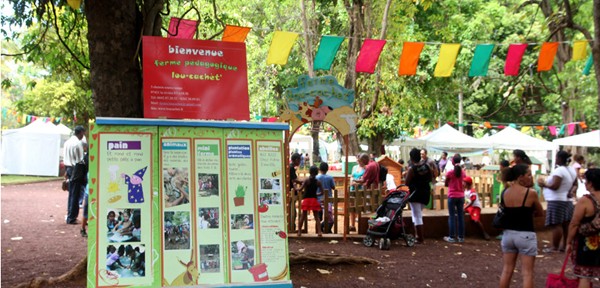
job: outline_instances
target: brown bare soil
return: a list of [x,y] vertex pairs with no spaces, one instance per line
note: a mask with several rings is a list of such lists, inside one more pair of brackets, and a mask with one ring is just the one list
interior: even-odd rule
[[[307,253],[317,253],[347,257],[358,256],[375,260],[377,264],[328,264],[317,261],[299,263],[291,261],[291,278],[295,287],[493,287],[497,287],[502,267],[500,245],[498,240],[487,241],[469,238],[462,244],[450,244],[438,239],[427,239],[426,244],[407,248],[402,241],[393,241],[391,249],[386,251],[364,246],[359,238],[349,238],[346,242],[338,238],[316,238],[305,234],[302,238],[289,238],[289,250],[300,256]],[[68,225],[63,222],[66,211],[67,193],[60,189],[60,180],[42,183],[2,186],[1,197],[2,218],[1,239],[1,286],[14,287],[24,283],[29,283],[36,277],[58,277],[71,269],[86,255],[87,239],[79,236],[80,225]],[[565,255],[540,253],[536,260],[535,287],[543,287],[548,273],[558,273]],[[80,278],[41,287],[84,287],[85,279]],[[551,235],[547,232],[540,232],[538,236],[539,248],[546,246]],[[519,263],[513,277],[514,287],[522,287]]]

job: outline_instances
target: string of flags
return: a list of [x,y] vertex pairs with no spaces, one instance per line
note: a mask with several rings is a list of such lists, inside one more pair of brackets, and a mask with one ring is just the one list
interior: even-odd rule
[[[398,76],[407,76],[416,75],[419,59],[425,45],[440,45],[439,56],[434,72],[434,77],[450,77],[454,69],[459,52],[463,45],[456,43],[403,42],[398,71]],[[287,31],[274,31],[266,62],[268,64],[286,65],[292,49],[300,34]],[[391,40],[365,39],[358,55],[355,68],[356,72],[373,74],[384,47]],[[327,35],[322,35],[314,60],[313,66],[315,70],[330,70],[334,59],[346,37]],[[468,75],[470,77],[487,76],[490,60],[497,44],[476,44]],[[528,46],[539,46],[539,43],[517,43],[509,45],[504,66],[504,75],[509,76],[518,76],[520,69],[521,63]],[[196,33],[198,22],[193,20],[170,18],[168,37],[192,39]],[[542,42],[539,52],[536,71],[541,72],[551,70],[560,43],[571,43],[563,41],[564,42]],[[588,53],[587,48],[588,44],[586,40],[573,41],[572,62],[587,59],[582,75],[589,75],[593,62],[592,55]],[[226,25],[221,41],[244,42],[251,28],[231,25]]]
[[[573,135],[578,125],[585,131],[588,127],[585,121],[567,123],[560,125],[531,125],[510,123],[506,125],[502,124],[493,124],[487,121],[482,123],[478,122],[471,122],[459,123],[447,122],[448,125],[462,127],[470,126],[474,128],[496,129],[503,129],[507,127],[511,127],[515,129],[520,129],[521,132],[526,133],[531,133],[534,129],[541,132],[547,129],[552,136],[569,136]],[[426,123],[429,119],[421,118],[419,122],[422,125]]]
[[2,119],[6,119],[9,117],[16,117],[16,121],[19,123],[23,125],[28,124],[35,121],[39,119],[41,119],[45,122],[50,122],[54,124],[58,124],[62,122],[62,117],[51,117],[39,116],[31,115],[23,113],[19,113],[15,110],[9,108],[3,107],[1,111],[2,111]]

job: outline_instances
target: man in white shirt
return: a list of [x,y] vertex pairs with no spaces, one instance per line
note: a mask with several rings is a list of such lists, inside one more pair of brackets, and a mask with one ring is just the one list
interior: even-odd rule
[[85,130],[82,126],[77,126],[74,131],[74,135],[64,143],[64,157],[63,161],[66,168],[65,179],[69,179],[69,192],[66,223],[69,224],[78,224],[77,219],[79,212],[79,201],[84,183],[83,179],[72,179],[74,167],[78,163],[82,163],[84,160],[84,150],[83,143],[80,141],[84,138]]

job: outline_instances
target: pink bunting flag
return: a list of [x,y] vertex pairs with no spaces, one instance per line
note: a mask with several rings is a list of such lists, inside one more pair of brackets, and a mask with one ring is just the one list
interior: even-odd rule
[[356,72],[361,72],[373,74],[380,55],[387,40],[366,39],[363,44],[359,53],[356,64]]
[[549,128],[550,133],[552,136],[556,136],[557,134],[557,127],[555,126],[548,126],[548,130]]
[[523,56],[527,48],[528,44],[510,44],[508,50],[507,56],[504,69],[505,76],[516,76],[518,75],[522,59]]
[[568,136],[574,135],[573,134],[575,131],[576,124],[574,123],[569,123],[567,126],[567,130]]
[[193,20],[182,19],[173,17],[170,20],[168,34],[168,38],[176,38],[189,39],[193,39],[195,35],[197,27],[197,21]]

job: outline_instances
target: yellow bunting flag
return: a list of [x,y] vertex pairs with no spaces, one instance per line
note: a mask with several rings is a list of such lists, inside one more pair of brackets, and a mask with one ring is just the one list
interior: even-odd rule
[[588,45],[587,41],[580,40],[578,41],[574,41],[573,46],[572,60],[574,61],[578,60],[582,60],[586,58],[587,54],[587,45]]
[[72,9],[77,10],[80,8],[81,4],[81,0],[67,0],[67,3]]
[[425,125],[428,120],[427,118],[420,118],[419,120],[419,124],[421,125]]
[[531,126],[524,126],[521,128],[521,132],[524,133],[529,133],[527,132],[531,131]]
[[273,37],[267,58],[267,64],[275,64],[284,65],[286,64],[291,50],[299,34],[298,33],[281,31],[275,31]]
[[447,77],[451,76],[454,67],[456,62],[456,59],[460,49],[460,44],[442,44],[440,50],[438,61],[436,67],[434,71],[434,77]]

